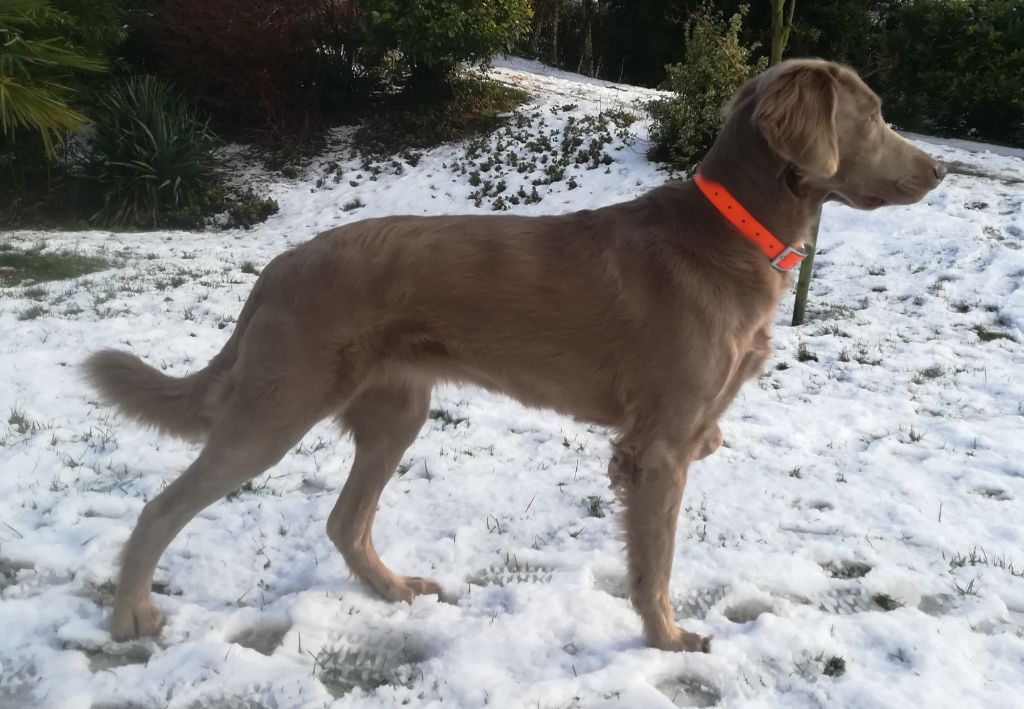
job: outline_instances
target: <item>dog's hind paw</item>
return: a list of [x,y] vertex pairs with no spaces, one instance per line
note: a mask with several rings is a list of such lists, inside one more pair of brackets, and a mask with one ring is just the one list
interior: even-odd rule
[[429,579],[418,577],[396,577],[392,575],[387,578],[366,580],[384,599],[393,602],[411,602],[416,596],[437,594],[439,598],[443,598],[443,589],[439,584]]
[[657,649],[676,652],[693,652],[710,653],[712,637],[704,636],[689,632],[677,627],[676,632],[664,637],[648,637],[648,644]]
[[443,589],[438,583],[426,578],[418,577],[402,577],[402,580],[406,587],[411,592],[413,596],[420,595],[437,595],[440,597],[443,593]]
[[155,637],[159,635],[164,623],[163,617],[148,597],[132,606],[116,604],[110,618],[110,630],[112,638],[116,641],[132,640],[142,637]]

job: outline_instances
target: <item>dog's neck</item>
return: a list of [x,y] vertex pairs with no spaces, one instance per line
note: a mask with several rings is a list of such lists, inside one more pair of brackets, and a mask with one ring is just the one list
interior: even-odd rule
[[700,171],[707,178],[724,186],[734,198],[778,239],[787,245],[800,245],[809,242],[812,221],[825,196],[806,189],[792,166],[772,151],[759,131],[738,127],[739,122],[753,120],[746,111],[741,111],[724,125],[718,138],[701,164]]

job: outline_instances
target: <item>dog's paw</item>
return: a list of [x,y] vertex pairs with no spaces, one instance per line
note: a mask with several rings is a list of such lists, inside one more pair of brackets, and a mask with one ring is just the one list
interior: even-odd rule
[[119,641],[131,640],[143,637],[155,637],[159,635],[164,623],[163,617],[148,597],[132,605],[124,604],[116,604],[110,619],[110,632],[114,640]]
[[443,589],[439,584],[429,579],[418,577],[392,577],[374,582],[370,580],[371,584],[385,600],[393,602],[411,602],[416,596],[437,594],[440,599],[443,595]]
[[648,644],[652,647],[660,650],[676,652],[693,652],[710,653],[712,637],[695,634],[676,627],[674,633],[652,637],[648,636]]
[[407,589],[411,592],[413,597],[417,595],[437,595],[440,597],[443,593],[443,589],[437,582],[421,577],[402,577],[402,581]]

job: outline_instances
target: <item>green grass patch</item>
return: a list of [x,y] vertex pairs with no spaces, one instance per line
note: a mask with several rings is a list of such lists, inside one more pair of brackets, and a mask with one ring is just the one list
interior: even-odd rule
[[467,421],[467,418],[458,416],[445,409],[432,409],[429,414],[430,419],[441,423],[443,429],[450,426],[454,428]]
[[36,319],[48,313],[48,309],[43,306],[35,304],[19,312],[17,315],[18,321],[27,321]]
[[808,348],[804,343],[800,343],[797,352],[797,359],[799,362],[818,361],[817,355]]
[[17,250],[0,249],[0,287],[11,287],[27,282],[37,282],[61,280],[78,277],[86,274],[111,268],[112,264],[107,260],[66,250],[47,251],[39,246],[25,251]]
[[842,676],[846,670],[846,663],[844,658],[836,656],[831,656],[824,663],[822,673],[826,676],[834,678]]
[[882,593],[873,595],[872,598],[873,602],[879,607],[885,611],[891,611],[903,607],[904,604],[898,601],[888,594]]
[[1003,331],[991,329],[983,325],[979,324],[974,326],[972,329],[978,336],[982,342],[989,342],[1002,339],[1016,342],[1016,338],[1010,333]]
[[593,495],[587,497],[585,501],[588,517],[603,518],[606,516],[604,508],[604,502],[599,496]]

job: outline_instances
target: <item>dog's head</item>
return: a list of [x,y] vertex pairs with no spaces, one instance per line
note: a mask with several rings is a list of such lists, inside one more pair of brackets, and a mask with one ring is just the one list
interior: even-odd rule
[[941,164],[894,132],[881,117],[881,100],[852,70],[837,64],[820,60],[804,59],[783,62],[767,70],[742,89],[752,106],[750,118],[773,152],[787,163],[807,187],[860,209],[871,209],[890,204],[910,204],[920,200],[941,181],[946,171]]

